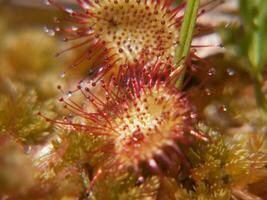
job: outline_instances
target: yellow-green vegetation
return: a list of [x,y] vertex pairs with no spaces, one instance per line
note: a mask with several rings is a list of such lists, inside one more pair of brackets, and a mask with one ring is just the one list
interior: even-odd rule
[[[238,199],[243,196],[247,196],[247,198],[256,199],[260,199],[249,192],[249,186],[258,181],[265,179],[267,171],[265,167],[267,162],[266,158],[266,139],[263,139],[264,135],[259,136],[255,133],[247,134],[245,138],[242,134],[236,133],[236,138],[229,136],[220,134],[213,131],[208,131],[210,136],[210,144],[198,143],[195,148],[191,150],[190,155],[194,166],[191,172],[191,176],[195,183],[194,190],[196,191],[190,194],[192,199],[230,199],[234,197]],[[264,143],[257,143],[260,141]]]
[[40,110],[50,117],[55,117],[56,115],[54,111],[54,105],[52,100],[42,101],[38,100],[37,94],[35,90],[18,83],[16,84],[6,80],[6,82],[1,85],[6,86],[0,94],[0,113],[1,111],[0,119],[0,132],[4,132],[8,133],[17,137],[22,141],[28,143],[33,143],[51,134],[52,131],[51,124],[47,123],[44,119],[37,115]]
[[95,186],[95,191],[92,195],[94,200],[102,199],[111,200],[152,200],[156,199],[158,194],[158,190],[160,186],[160,179],[157,177],[151,177],[145,180],[141,185],[137,184],[137,180],[136,177],[130,174],[126,173],[127,174],[122,174],[118,176],[115,176],[111,174],[106,174],[102,175],[102,179],[100,176],[100,180]]

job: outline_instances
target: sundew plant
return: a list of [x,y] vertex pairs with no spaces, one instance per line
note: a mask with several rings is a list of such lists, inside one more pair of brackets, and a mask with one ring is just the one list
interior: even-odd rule
[[42,3],[32,0],[0,1],[0,195],[0,200],[166,200],[267,200],[267,52],[267,0],[77,0],[46,0]]

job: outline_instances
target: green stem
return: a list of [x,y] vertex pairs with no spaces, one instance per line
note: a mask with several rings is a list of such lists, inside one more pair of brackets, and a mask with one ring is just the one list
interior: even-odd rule
[[185,62],[190,52],[190,49],[194,31],[195,26],[198,13],[199,3],[200,5],[200,0],[188,0],[187,6],[185,11],[184,18],[181,29],[180,34],[179,40],[179,44],[176,50],[174,64],[176,68],[182,68],[181,71],[181,75],[178,81],[177,82],[177,87],[180,87],[182,82],[183,82],[183,78],[185,73],[185,69],[186,67]]

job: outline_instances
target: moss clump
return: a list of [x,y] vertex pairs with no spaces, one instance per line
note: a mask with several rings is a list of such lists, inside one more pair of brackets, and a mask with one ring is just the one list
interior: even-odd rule
[[51,124],[47,123],[44,119],[37,115],[39,111],[41,111],[52,118],[56,116],[54,110],[54,105],[51,100],[42,102],[38,99],[36,91],[34,89],[26,87],[19,83],[15,84],[9,81],[4,85],[6,86],[0,94],[0,132],[7,132],[17,137],[22,141],[28,143],[32,143],[42,139],[51,134],[52,131]]

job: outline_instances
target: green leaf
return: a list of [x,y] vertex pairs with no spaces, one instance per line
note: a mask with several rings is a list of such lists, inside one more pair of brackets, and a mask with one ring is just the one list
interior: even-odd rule
[[185,67],[186,67],[184,63],[188,56],[190,52],[190,49],[193,35],[196,22],[196,19],[198,14],[198,10],[200,2],[200,0],[189,0],[186,8],[184,18],[181,29],[180,34],[179,40],[179,44],[176,50],[174,63],[176,68],[180,71],[181,71],[181,75],[179,79],[176,84],[177,87],[180,87],[184,77],[185,71]]
[[266,24],[267,18],[267,0],[257,0],[253,1],[245,0],[240,0],[240,13],[242,20],[245,32],[245,36],[248,40],[248,44],[247,55],[253,69],[251,72],[252,77],[256,78],[260,83],[262,80],[262,73],[264,65],[267,61],[266,51],[267,49],[266,45],[267,41],[267,22]]
[[198,13],[198,9],[200,2],[199,0],[189,0],[185,12],[184,18],[181,29],[180,34],[179,41],[179,45],[176,51],[175,60],[174,62],[177,68],[181,63],[181,61],[185,60],[189,53],[191,45],[193,34],[196,22],[197,15]]

